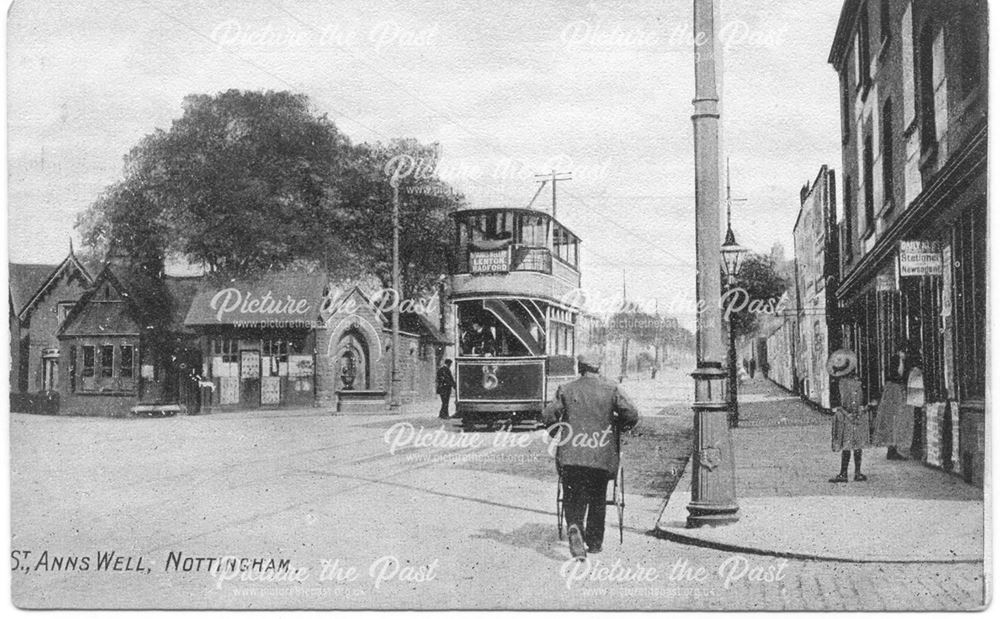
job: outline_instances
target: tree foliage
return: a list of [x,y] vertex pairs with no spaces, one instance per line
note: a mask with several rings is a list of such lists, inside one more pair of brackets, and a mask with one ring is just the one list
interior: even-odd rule
[[[388,146],[353,145],[326,116],[313,113],[307,96],[285,92],[248,92],[232,90],[212,96],[196,95],[185,98],[183,115],[166,130],[158,130],[143,139],[126,157],[123,179],[108,188],[78,220],[85,244],[102,253],[113,250],[144,264],[175,254],[205,265],[210,272],[236,276],[307,263],[350,278],[372,268],[386,285],[391,261],[391,202],[384,158],[398,150],[436,155],[436,147],[403,140]],[[415,290],[441,273],[449,252],[440,250],[450,237],[446,214],[460,202],[435,176],[408,179],[411,194],[436,194],[434,198],[404,196],[402,263],[411,266],[409,290]],[[438,242],[432,256],[425,256],[422,243]]]
[[393,184],[398,185],[400,210],[400,258],[404,296],[411,296],[430,291],[441,277],[448,273],[453,240],[454,225],[449,214],[462,205],[464,199],[436,176],[441,149],[436,145],[425,145],[411,139],[398,139],[389,143],[362,144],[356,149],[360,179],[348,201],[347,220],[343,229],[350,245],[361,248],[370,247],[375,251],[357,252],[364,271],[375,274],[388,288],[391,281],[392,210],[385,205],[392,205]]
[[765,255],[751,253],[746,256],[734,287],[727,286],[725,273],[723,274],[722,303],[723,318],[729,319],[736,335],[740,337],[754,335],[761,317],[774,311],[778,306],[790,283],[777,272],[772,257]]

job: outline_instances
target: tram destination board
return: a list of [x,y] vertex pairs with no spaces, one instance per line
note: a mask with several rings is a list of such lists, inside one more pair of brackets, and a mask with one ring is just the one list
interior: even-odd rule
[[471,252],[469,258],[470,270],[473,274],[496,273],[503,273],[509,271],[509,259],[507,249],[502,250],[480,251]]

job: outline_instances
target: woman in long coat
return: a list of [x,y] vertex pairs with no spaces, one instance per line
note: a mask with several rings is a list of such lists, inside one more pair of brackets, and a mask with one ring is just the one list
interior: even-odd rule
[[877,409],[873,441],[875,445],[888,447],[887,458],[891,460],[902,460],[906,458],[899,452],[899,448],[909,449],[913,439],[914,425],[913,407],[907,404],[906,381],[914,364],[914,355],[908,352],[905,347],[901,346],[887,364],[885,375],[886,379]]
[[834,483],[843,483],[848,481],[848,469],[852,452],[854,457],[854,481],[866,481],[867,477],[861,472],[862,450],[870,446],[871,419],[869,409],[863,399],[862,385],[857,376],[858,361],[855,352],[841,349],[832,353],[827,363],[827,370],[831,377],[837,380],[841,405],[834,408],[831,445],[833,450],[841,452],[841,469],[838,475],[829,480]]

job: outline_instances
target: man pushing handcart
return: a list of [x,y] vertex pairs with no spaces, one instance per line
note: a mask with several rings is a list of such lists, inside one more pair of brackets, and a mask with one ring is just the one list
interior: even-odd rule
[[615,480],[614,504],[618,507],[620,529],[624,499],[624,488],[620,462],[620,432],[631,430],[638,422],[639,412],[618,384],[599,375],[600,359],[597,355],[583,354],[577,357],[580,378],[559,387],[551,403],[543,410],[542,421],[556,440],[556,461],[560,484],[557,500],[560,534],[564,510],[572,558],[584,560],[587,554],[601,552],[604,536],[608,481]]

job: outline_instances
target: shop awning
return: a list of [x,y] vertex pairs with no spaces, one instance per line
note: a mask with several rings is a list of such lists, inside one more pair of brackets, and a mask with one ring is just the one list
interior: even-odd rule
[[184,322],[185,326],[212,326],[223,325],[252,327],[283,326],[290,327],[297,326],[308,327],[321,319],[320,312],[329,280],[324,272],[280,272],[267,274],[251,279],[235,279],[223,281],[207,281],[194,297]]

